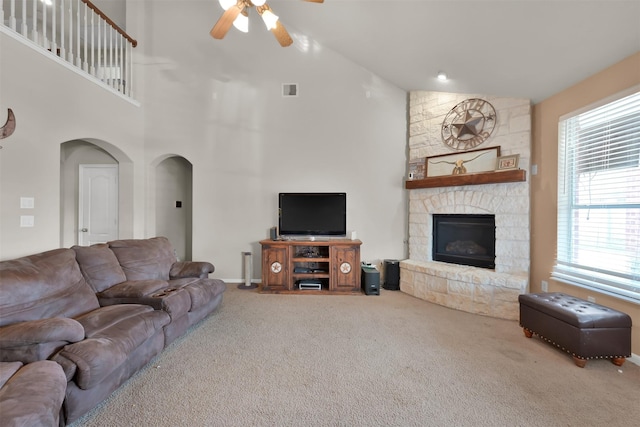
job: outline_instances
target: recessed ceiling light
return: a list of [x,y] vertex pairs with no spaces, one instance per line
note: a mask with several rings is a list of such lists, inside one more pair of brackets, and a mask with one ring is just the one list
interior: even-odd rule
[[442,72],[439,72],[437,76],[438,80],[442,81],[446,81],[448,79],[446,73]]

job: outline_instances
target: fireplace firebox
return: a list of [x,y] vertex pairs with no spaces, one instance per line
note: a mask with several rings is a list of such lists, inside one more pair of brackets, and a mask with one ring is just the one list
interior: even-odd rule
[[433,260],[463,265],[473,266],[490,269],[495,269],[495,215],[469,214],[433,214]]

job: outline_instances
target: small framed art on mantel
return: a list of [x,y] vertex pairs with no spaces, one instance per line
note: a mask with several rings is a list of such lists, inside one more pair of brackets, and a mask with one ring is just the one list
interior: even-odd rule
[[519,154],[510,155],[504,156],[499,157],[497,161],[496,168],[497,171],[506,170],[517,169],[519,164]]

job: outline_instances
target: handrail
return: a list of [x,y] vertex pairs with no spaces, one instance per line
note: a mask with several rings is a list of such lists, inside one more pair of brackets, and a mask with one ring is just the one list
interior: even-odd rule
[[105,14],[95,5],[91,1],[87,0],[79,0],[86,4],[89,8],[93,10],[111,26],[120,34],[131,43],[134,49],[137,45],[137,41],[130,36],[123,30]]

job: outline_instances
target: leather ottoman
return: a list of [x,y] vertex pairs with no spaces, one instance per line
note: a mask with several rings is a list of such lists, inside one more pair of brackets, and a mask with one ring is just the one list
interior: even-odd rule
[[567,352],[571,354],[577,366],[584,367],[588,359],[605,358],[611,359],[613,363],[619,366],[631,355],[631,330],[632,322],[629,315],[610,308],[561,293],[536,293],[519,295],[520,311],[520,324],[523,328],[525,336],[529,338],[534,334]]

